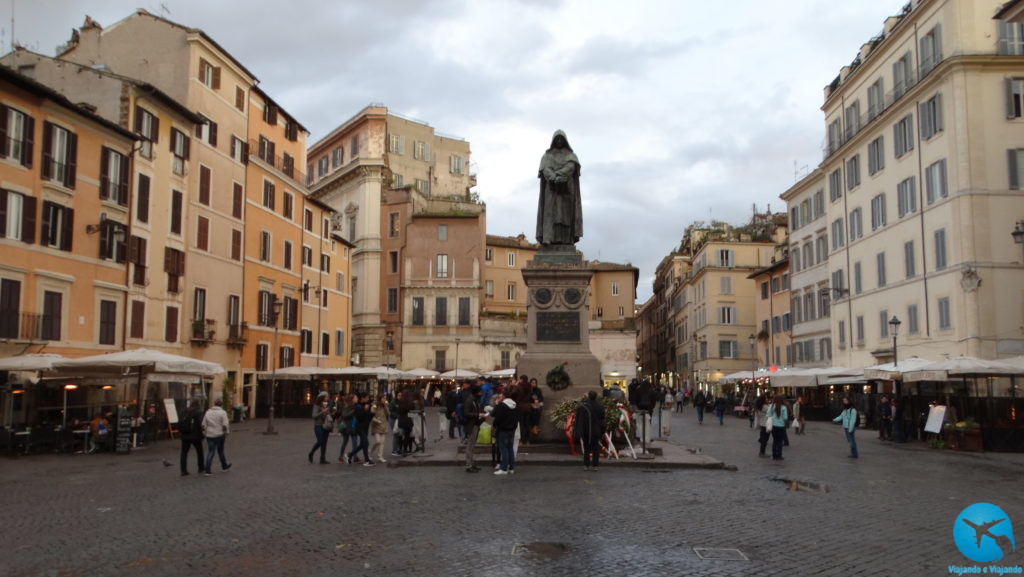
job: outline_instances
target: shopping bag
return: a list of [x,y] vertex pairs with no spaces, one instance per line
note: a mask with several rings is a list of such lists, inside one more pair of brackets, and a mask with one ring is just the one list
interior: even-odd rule
[[492,437],[492,425],[488,423],[484,423],[480,426],[476,442],[480,444],[490,445]]

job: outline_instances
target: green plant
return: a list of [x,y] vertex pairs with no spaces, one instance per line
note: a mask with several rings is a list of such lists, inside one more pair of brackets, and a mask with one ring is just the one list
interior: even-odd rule
[[[564,430],[566,422],[569,416],[575,413],[583,399],[568,399],[556,406],[550,417],[552,424],[553,422],[558,430]],[[612,432],[616,431],[619,425],[620,414],[619,404],[623,404],[619,399],[608,397],[600,397],[604,408],[604,422],[606,432]],[[635,425],[635,420],[630,412],[630,429]]]
[[941,450],[946,448],[947,444],[944,440],[938,439],[933,439],[929,441],[929,448],[934,449]]

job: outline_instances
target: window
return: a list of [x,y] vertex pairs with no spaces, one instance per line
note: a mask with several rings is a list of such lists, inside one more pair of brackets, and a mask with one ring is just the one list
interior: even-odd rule
[[200,58],[200,61],[198,77],[201,82],[208,87],[215,90],[220,89],[220,81],[221,71],[220,67],[216,67],[204,59]]
[[846,163],[847,190],[852,190],[860,185],[859,162],[859,154],[848,159]]
[[914,277],[916,273],[914,245],[913,241],[904,242],[905,277],[908,279]]
[[387,288],[387,313],[398,313],[398,289],[393,287]]
[[898,214],[900,218],[910,213],[916,212],[917,208],[917,197],[915,188],[915,177],[910,177],[900,182],[897,186]]
[[255,367],[257,371],[268,371],[269,345],[265,343],[261,343],[256,345],[256,356]]
[[858,207],[850,212],[849,219],[849,239],[851,243],[863,236],[862,213],[862,209]]
[[917,305],[909,305],[907,310],[908,326],[908,334],[918,334],[919,330],[918,313],[918,309]]
[[855,319],[856,333],[856,342],[861,345],[865,339],[865,329],[864,318],[862,315],[858,315]]
[[200,250],[209,251],[209,219],[202,216],[197,216],[197,226],[196,247]]
[[831,226],[832,244],[832,249],[836,250],[844,246],[845,242],[844,226],[843,219],[840,218],[833,221]]
[[485,298],[493,298],[494,294],[494,285],[493,280],[485,280]]
[[303,228],[307,231],[313,232],[313,212],[309,209],[304,209],[303,218]]
[[330,260],[330,256],[326,254],[321,254],[320,263],[320,269],[321,271],[329,274],[331,265]]
[[878,78],[868,89],[867,95],[868,99],[868,121],[872,120],[881,114],[885,107],[884,100],[884,86],[882,78]]
[[509,283],[507,286],[507,301],[514,301],[516,298],[516,283]]
[[723,340],[725,339],[719,341],[719,357],[729,359],[738,358],[738,341],[734,340]]
[[516,265],[516,253],[514,252],[511,252],[507,253],[507,262],[509,267],[515,267]]
[[[731,294],[731,278],[727,276],[722,278],[722,286],[723,294]],[[618,281],[611,281],[611,293],[613,296],[617,296],[620,294],[619,289],[619,285]]]
[[853,277],[854,293],[859,295],[862,291],[862,269],[860,261],[853,263]]
[[796,230],[801,227],[800,218],[800,214],[799,207],[793,207],[790,211],[790,220],[791,230]]
[[42,179],[61,183],[64,187],[75,189],[77,150],[77,135],[64,128],[49,122],[44,122],[44,127],[42,155]]
[[178,313],[179,311],[177,307],[170,306],[165,309],[165,341],[167,342],[174,343],[178,341]]
[[880,194],[873,197],[871,204],[871,212],[872,230],[875,230],[886,225],[885,194]]
[[332,150],[331,157],[331,162],[332,168],[338,168],[344,161],[344,151],[343,147],[337,147]]
[[262,206],[272,211],[275,209],[276,199],[276,187],[274,183],[270,181],[264,180],[263,187]]
[[345,334],[344,330],[337,329],[335,332],[335,355],[341,356],[345,354],[345,340],[344,336]]
[[816,262],[824,262],[827,260],[828,248],[828,236],[827,233],[816,238]]
[[204,321],[206,318],[206,289],[197,287],[194,289],[193,310],[192,320],[197,321]]
[[130,338],[137,339],[143,339],[145,336],[145,301],[131,300],[131,316],[129,334]]
[[837,328],[838,342],[841,347],[845,346],[846,338],[845,321],[839,320]]
[[941,36],[941,26],[937,23],[925,36],[920,39],[920,65],[921,77],[925,76],[939,64],[943,58]]
[[290,220],[293,218],[294,204],[294,197],[291,193],[287,192],[283,192],[283,210],[282,214],[286,219]]
[[317,164],[317,177],[320,178],[324,177],[329,171],[329,158],[325,156],[318,159]]
[[336,272],[336,285],[335,290],[339,292],[345,292],[346,288],[345,287],[345,275],[341,272]]
[[399,267],[399,256],[398,251],[389,251],[389,272],[392,274],[397,274]]
[[447,369],[446,362],[446,351],[442,349],[434,350],[434,355],[435,357],[434,362],[435,366],[435,370],[441,371],[445,371]]
[[117,305],[116,301],[101,300],[99,314],[99,331],[98,342],[102,345],[112,345],[116,343]]
[[260,248],[259,257],[262,262],[270,262],[271,258],[271,233],[268,231],[260,231]]
[[889,321],[888,311],[883,309],[879,312],[880,328],[880,338],[884,339],[889,337],[889,330],[888,319]]
[[899,121],[894,124],[894,153],[896,158],[902,157],[914,148],[913,118],[912,115],[907,115]]
[[809,321],[817,318],[816,304],[817,298],[813,290],[805,293],[804,296],[804,305],[805,319]]
[[272,126],[276,126],[277,124],[278,111],[277,107],[269,103],[265,103],[263,110],[263,121]]
[[312,331],[304,328],[300,332],[300,354],[308,354],[312,353]]
[[947,258],[946,237],[944,228],[934,231],[935,253],[935,270],[944,270],[947,266]]
[[232,229],[232,235],[231,258],[236,261],[242,261],[242,231],[237,229]]
[[34,118],[14,108],[0,105],[0,157],[11,158],[27,168],[31,168],[33,158]]
[[843,142],[841,128],[841,119],[837,118],[828,125],[827,134],[828,150],[828,154],[835,152],[841,146]]
[[326,217],[322,219],[322,231],[321,235],[324,239],[330,237],[331,231],[331,220]]
[[236,86],[235,99],[234,106],[239,110],[244,112],[245,108],[245,92],[240,86]]
[[353,134],[350,140],[350,159],[356,159],[359,155],[359,148],[360,140],[358,134]]
[[423,179],[416,179],[415,182],[416,189],[424,195],[426,196],[430,196],[430,181]]
[[931,98],[920,105],[919,119],[920,125],[921,138],[926,140],[943,130],[942,105],[941,93],[937,93]]
[[276,147],[275,143],[264,136],[260,135],[258,143],[258,157],[266,163],[272,166],[275,164],[276,151]]
[[735,266],[735,262],[734,251],[730,249],[721,249],[717,251],[718,266],[723,267],[731,267]]
[[771,290],[772,294],[777,294],[780,290],[780,279],[777,277],[773,277],[770,281]]
[[19,240],[30,244],[35,242],[36,212],[37,201],[35,197],[27,196],[11,191],[0,189],[0,238],[7,238],[13,240]]
[[232,202],[232,215],[234,218],[241,219],[244,201],[244,190],[241,184],[236,182],[237,183],[233,183]]
[[877,286],[882,287],[886,286],[886,270],[885,253],[881,252],[876,255],[876,266]]
[[321,346],[320,355],[326,356],[330,354],[330,334],[327,332],[321,332]]
[[737,324],[737,312],[735,307],[727,306],[722,307],[718,307],[718,324]]
[[435,325],[440,326],[444,326],[448,324],[447,297],[435,297]]
[[208,143],[211,146],[216,147],[218,131],[217,123],[209,119],[205,119],[205,122],[196,125],[195,130],[195,137],[200,141]]
[[72,251],[72,227],[74,210],[50,201],[43,201],[41,236],[40,241],[43,245],[65,251]]
[[846,139],[848,140],[860,130],[860,109],[859,100],[854,102],[849,106],[847,107],[844,113]]
[[448,226],[445,224],[440,224],[437,229],[438,241],[448,241]]
[[1024,117],[1024,79],[1020,78],[1005,78],[1005,84],[1006,98],[1007,104],[1006,117],[1009,119]]
[[285,240],[283,243],[283,265],[285,269],[290,270],[292,269],[292,262],[293,244],[291,241]]
[[813,200],[813,206],[814,208],[813,213],[813,218],[817,219],[825,214],[824,192],[823,188],[814,193]]
[[388,152],[393,154],[404,155],[405,153],[405,149],[406,137],[403,135],[389,134],[388,143]]
[[511,368],[511,351],[504,350],[500,352],[500,368],[503,369]]
[[450,173],[460,175],[464,174],[464,158],[457,156],[453,155],[449,157],[450,165]]
[[185,133],[174,128],[171,128],[170,149],[172,157],[172,171],[178,175],[184,175],[185,171],[185,163],[189,157],[190,142],[188,137]]
[[248,163],[248,144],[244,142],[240,139],[233,135],[232,136],[230,142],[230,147],[229,151],[230,155],[236,162],[243,163]]
[[831,285],[835,292],[833,293],[839,298],[845,292],[844,269],[839,269],[831,273]]
[[413,151],[413,155],[414,159],[426,161],[430,160],[429,150],[429,146],[426,142],[420,141],[414,141]]
[[277,323],[273,313],[273,304],[276,299],[275,295],[267,291],[260,290],[258,294],[259,315],[256,323],[261,326],[273,326]]
[[951,322],[950,303],[949,297],[943,297],[938,299],[938,306],[939,330],[948,330],[952,328]]
[[169,247],[165,247],[164,260],[164,271],[168,276],[167,291],[171,293],[178,293],[180,290],[180,277],[185,273],[185,252]]
[[[803,310],[803,304],[801,298],[798,296],[792,296],[791,301],[791,311],[793,312],[796,323],[801,323],[804,321]],[[778,328],[775,324],[773,319],[772,333],[778,332]]]
[[803,201],[800,206],[800,219],[803,224],[809,223],[812,219],[811,200],[808,198]]
[[912,54],[909,50],[898,60],[893,65],[893,70],[894,84],[893,95],[894,99],[898,99],[910,89],[914,84],[914,74]]
[[395,238],[400,235],[400,214],[397,212],[389,213],[389,237]]
[[458,326],[470,326],[470,307],[471,301],[470,297],[458,297]]
[[767,299],[769,295],[768,286],[769,286],[767,281],[761,283],[760,288],[761,286],[761,297],[762,301]]
[[842,186],[842,176],[841,169],[837,168],[829,176],[829,187],[830,201],[836,201],[843,195]]
[[414,326],[422,326],[424,323],[424,297],[412,297],[412,313],[411,324]]
[[999,49],[998,53],[1001,55],[1024,55],[1024,24],[1013,22],[999,21]]
[[808,242],[803,247],[804,266],[807,267],[813,266],[815,264],[814,257],[814,248],[812,244]]
[[884,168],[884,137],[880,135],[868,144],[868,170],[870,176],[875,174]]
[[438,254],[436,257],[436,278],[446,278],[449,276],[448,261],[448,254]]
[[946,165],[946,160],[942,159],[926,167],[925,171],[926,189],[926,199],[930,205],[940,198],[944,198],[948,196]]
[[302,250],[302,262],[303,266],[309,267],[313,267],[313,257],[312,248],[307,245],[303,245]]
[[352,214],[347,217],[349,232],[349,240],[354,242],[356,239],[356,214]]

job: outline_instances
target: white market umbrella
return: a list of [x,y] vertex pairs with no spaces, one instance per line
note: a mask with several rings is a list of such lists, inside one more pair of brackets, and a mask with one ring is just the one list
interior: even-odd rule
[[72,359],[67,359],[54,362],[53,367],[59,369],[89,369],[122,368],[138,367],[142,369],[148,369],[153,372],[189,374],[209,376],[225,372],[220,364],[147,349],[136,349]]
[[423,368],[415,368],[404,372],[410,375],[417,378],[426,377],[437,377],[440,373],[434,370]]
[[25,354],[17,356],[0,359],[0,371],[43,371],[52,369],[55,362],[67,359],[61,355],[55,354]]
[[921,370],[925,366],[934,362],[928,359],[924,359],[917,357],[911,357],[894,363],[885,363],[864,368],[864,375],[866,379],[895,380],[900,380],[905,373]]
[[1024,369],[1024,355],[1020,356],[1006,359],[1000,359],[1005,363],[1013,365]]
[[508,369],[503,369],[491,371],[484,374],[485,376],[499,378],[513,377],[516,373],[516,368],[506,368]]
[[1019,375],[1024,374],[1024,367],[1002,361],[981,359],[979,358],[961,355],[961,356],[934,362],[922,366],[916,371],[910,372],[905,375],[905,380],[947,380],[951,376],[990,375]]
[[374,376],[379,380],[392,380],[409,378],[409,375],[405,372],[392,367],[382,366],[378,366],[365,369],[366,373]]
[[478,373],[464,369],[456,369],[458,370],[453,370],[442,373],[438,376],[445,379],[471,379],[480,376]]

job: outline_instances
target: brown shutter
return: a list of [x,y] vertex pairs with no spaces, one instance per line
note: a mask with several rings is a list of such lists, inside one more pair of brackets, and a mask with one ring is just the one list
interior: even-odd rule
[[177,342],[178,338],[178,311],[177,307],[169,307],[166,309],[165,328],[165,340],[168,342]]
[[136,106],[134,112],[135,114],[134,118],[133,131],[138,134],[141,134],[142,128],[142,110],[143,110],[140,106]]
[[27,168],[31,168],[33,161],[34,135],[34,118],[25,115],[24,140],[22,151],[23,156],[21,160],[23,165]]
[[62,231],[61,250],[70,251],[72,250],[73,243],[74,219],[74,209],[67,208],[65,209],[67,217],[64,221],[64,226]]
[[67,168],[65,172],[65,181],[64,183],[67,188],[74,189],[76,180],[77,152],[78,147],[77,143],[78,137],[76,133],[68,131],[68,159]]
[[136,200],[137,208],[136,210],[137,218],[140,222],[149,223],[150,182],[150,178],[146,175],[138,174],[138,191]]
[[52,151],[53,133],[54,125],[48,121],[44,121],[44,127],[41,171],[41,175],[44,180],[52,179],[53,175],[53,162]]
[[120,166],[120,181],[118,189],[118,204],[124,206],[128,206],[129,193],[129,160],[127,156],[122,155],[122,160]]
[[132,300],[131,317],[130,337],[140,339],[144,338],[144,333],[145,321],[144,317],[145,313],[145,301]]
[[218,129],[216,122],[210,121],[209,124],[209,145],[216,147],[217,143],[217,139]]
[[41,244],[48,245],[51,238],[54,236],[51,231],[51,215],[53,203],[49,201],[44,201],[43,204],[41,227]]
[[174,254],[174,249],[170,247],[165,247],[164,264],[164,272],[169,274],[173,274],[174,268],[176,261]]
[[201,216],[197,216],[197,247],[202,250],[209,250],[209,220]]
[[100,226],[99,239],[99,259],[108,258],[112,253],[112,248],[110,245],[110,240],[112,236],[113,222],[105,219]]
[[221,81],[221,67],[213,67],[213,89],[219,89]]
[[240,110],[244,111],[244,90],[240,87],[236,86],[235,103],[236,108]]
[[201,139],[204,125],[206,125],[205,121],[204,123],[198,123],[194,125],[194,136],[199,139]]
[[182,276],[185,272],[185,253],[182,251],[176,251],[177,263],[177,274]]
[[238,183],[234,183],[233,188],[232,216],[240,219],[242,218],[243,202],[243,192],[242,185]]
[[231,258],[237,261],[241,261],[242,245],[242,234],[240,230],[234,229],[232,231],[232,239]]
[[102,146],[101,151],[100,182],[99,198],[103,200],[108,198],[109,176],[109,169],[110,149]]
[[0,104],[0,157],[6,157],[9,153],[9,145],[7,137],[8,127],[8,107]]
[[243,149],[242,154],[242,159],[244,164],[248,164],[249,160],[250,150],[248,142],[242,142]]
[[273,141],[268,141],[268,156],[267,160],[268,164],[274,165],[276,157],[275,144]]
[[151,141],[156,144],[159,140],[159,118],[153,114],[152,121],[152,136]]
[[0,237],[6,238],[7,207],[8,190],[0,189]]
[[183,159],[188,160],[190,156],[190,139],[183,133],[181,133],[184,142],[183,153]]
[[30,196],[24,196],[23,201],[22,241],[29,244],[34,244],[36,237],[36,222],[37,198]]
[[142,266],[146,266],[148,262],[148,244],[147,239],[139,237],[138,240],[138,259],[135,263]]
[[210,200],[211,172],[208,167],[202,166],[200,167],[199,198],[199,203],[206,205],[210,205]]
[[133,235],[128,238],[127,258],[129,263],[138,264],[138,255],[139,249],[138,242],[141,238]]

